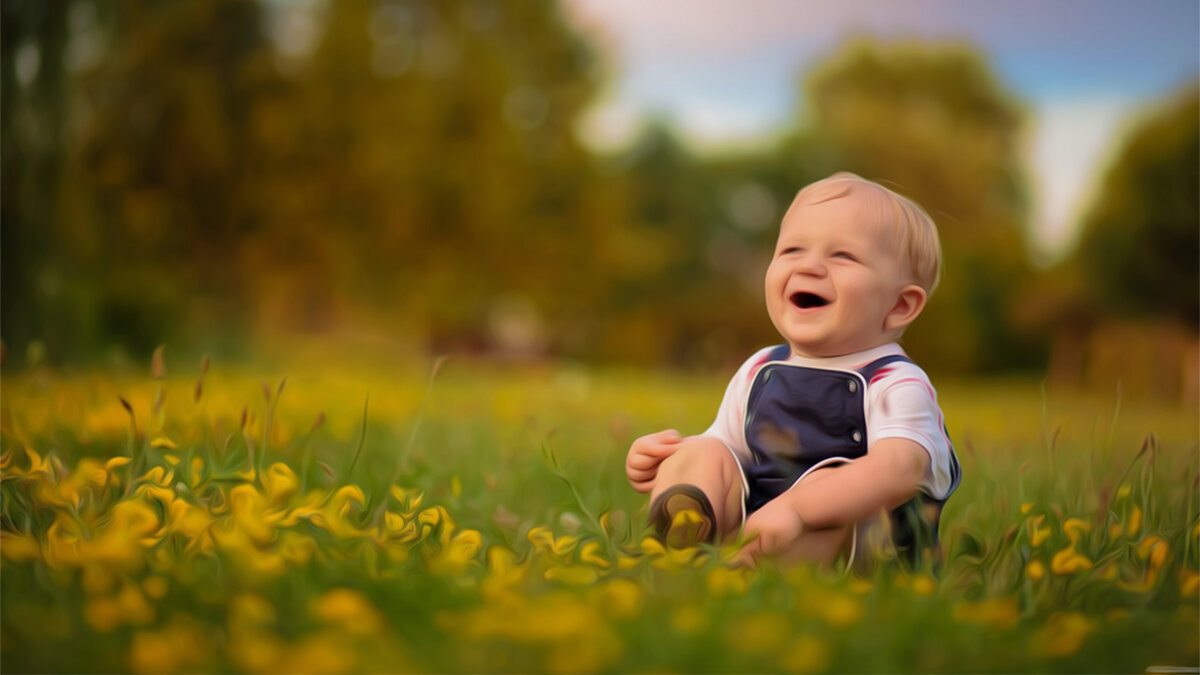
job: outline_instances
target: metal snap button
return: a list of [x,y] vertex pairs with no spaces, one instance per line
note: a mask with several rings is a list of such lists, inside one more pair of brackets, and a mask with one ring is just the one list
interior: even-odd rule
[[856,430],[851,434],[851,438],[854,443],[858,444],[862,442],[862,435],[860,431]]
[[848,391],[852,394],[857,392],[858,388],[858,384],[856,380],[851,379],[847,381],[847,385]]

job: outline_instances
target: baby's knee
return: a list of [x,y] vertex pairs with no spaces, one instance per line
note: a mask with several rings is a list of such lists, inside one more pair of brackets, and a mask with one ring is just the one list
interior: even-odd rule
[[714,438],[698,436],[685,439],[674,453],[663,461],[690,465],[702,465],[713,468],[722,467],[736,468],[736,462],[724,443]]

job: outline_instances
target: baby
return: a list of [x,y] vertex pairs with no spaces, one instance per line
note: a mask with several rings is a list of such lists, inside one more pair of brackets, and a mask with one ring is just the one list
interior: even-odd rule
[[856,526],[887,510],[894,542],[902,557],[915,564],[937,549],[937,527],[942,505],[959,484],[959,469],[933,389],[925,373],[908,358],[896,341],[918,316],[938,282],[941,252],[935,224],[917,204],[882,186],[849,173],[839,173],[801,189],[785,215],[764,284],[768,315],[787,344],[760,350],[744,362],[729,384],[713,425],[701,435],[684,437],[672,429],[637,438],[627,456],[626,473],[635,490],[651,493],[649,524],[666,544],[678,547],[730,539],[743,530],[747,542],[738,561],[752,566],[760,556],[831,561],[855,538]]

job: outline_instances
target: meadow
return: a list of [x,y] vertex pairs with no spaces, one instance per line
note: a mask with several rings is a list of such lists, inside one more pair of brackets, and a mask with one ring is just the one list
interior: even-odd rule
[[1142,672],[1200,665],[1197,415],[1193,405],[1123,399],[1120,392],[1061,391],[1033,380],[936,382],[965,478],[943,514],[944,561],[939,569],[904,569],[882,544],[867,552],[875,563],[859,570],[766,564],[753,571],[730,567],[731,548],[665,549],[644,532],[645,501],[624,482],[623,459],[632,437],[667,427],[695,433],[707,426],[723,391],[725,378],[588,368],[571,364],[499,364],[455,358],[421,365],[387,364],[229,366],[217,362],[163,363],[161,351],[144,369],[81,372],[6,368],[0,401],[0,670],[7,672],[147,673],[834,672]]

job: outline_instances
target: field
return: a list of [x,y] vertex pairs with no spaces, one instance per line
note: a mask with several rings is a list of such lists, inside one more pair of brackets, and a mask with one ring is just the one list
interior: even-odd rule
[[0,508],[0,668],[5,672],[481,673],[486,672],[1132,672],[1198,665],[1198,585],[1197,418],[1194,406],[1122,400],[1119,392],[1060,392],[1031,381],[939,383],[939,393],[965,478],[943,515],[944,563],[940,570],[904,570],[880,546],[869,572],[767,564],[752,572],[729,567],[730,549],[667,550],[643,536],[644,500],[624,483],[623,456],[632,437],[669,426],[693,433],[707,426],[725,384],[721,378],[586,369],[568,364],[490,364],[454,359],[423,366],[251,368],[155,362],[139,372],[5,371],[0,404],[3,478]]

